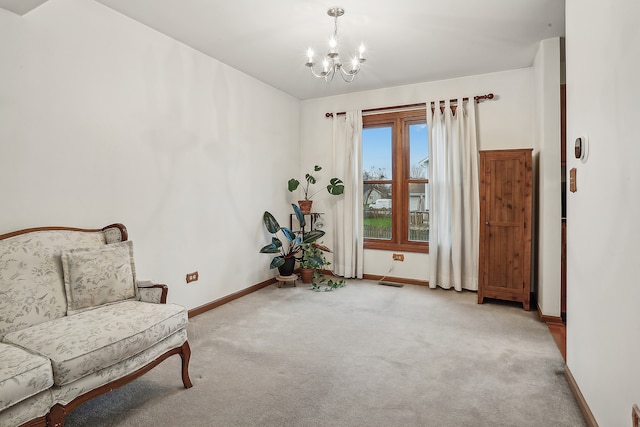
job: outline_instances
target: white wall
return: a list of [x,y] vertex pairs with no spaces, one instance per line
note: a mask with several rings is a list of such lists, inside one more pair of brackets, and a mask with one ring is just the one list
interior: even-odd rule
[[[479,150],[532,147],[537,151],[534,135],[534,77],[532,68],[515,70],[439,81],[303,101],[301,113],[301,125],[302,141],[300,153],[303,171],[316,163],[326,166],[332,165],[332,120],[325,118],[325,113],[417,103],[426,101],[494,93],[497,98],[477,105],[477,119]],[[393,263],[393,270],[388,272],[392,265],[390,252],[374,250],[365,250],[364,270],[366,274],[391,276],[419,280],[428,280],[428,255],[406,253],[404,262]],[[331,200],[328,196],[318,201],[318,210],[331,213]],[[327,214],[326,229],[331,230],[332,222],[338,220]],[[325,240],[329,246],[333,243],[330,234]]]
[[[566,0],[567,132],[567,169],[577,168],[577,193],[567,192],[567,363],[600,427],[630,425],[632,403],[640,403],[640,370],[638,366],[640,318],[640,288],[638,269],[638,240],[640,236],[640,201],[638,197],[640,185],[640,128],[637,121],[640,116],[640,83],[637,76],[640,65],[640,28],[637,23],[640,12],[640,3],[636,0]],[[589,138],[590,153],[586,164],[573,158],[573,142],[579,135]]]
[[539,310],[546,316],[560,316],[561,248],[561,178],[560,135],[560,38],[554,38],[541,41],[533,66],[535,85],[534,133],[540,149],[538,157],[537,178],[538,208],[537,212],[538,238],[536,243],[538,268],[537,281],[537,294]]
[[[274,276],[268,269],[269,257],[257,251],[268,240],[261,221],[263,210],[269,210],[282,218],[288,218],[286,183],[292,169],[298,169],[299,101],[90,0],[51,0],[23,17],[0,10],[0,192],[3,201],[0,211],[0,234],[26,227],[56,225],[95,228],[114,222],[124,222],[134,243],[138,276],[170,285],[169,300],[193,308]],[[200,280],[186,286],[185,274],[198,269]]]

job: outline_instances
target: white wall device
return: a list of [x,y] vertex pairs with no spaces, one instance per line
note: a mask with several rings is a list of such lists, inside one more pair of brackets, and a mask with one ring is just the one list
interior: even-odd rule
[[574,152],[575,158],[580,160],[584,163],[586,162],[588,155],[588,139],[585,137],[578,137],[575,141]]

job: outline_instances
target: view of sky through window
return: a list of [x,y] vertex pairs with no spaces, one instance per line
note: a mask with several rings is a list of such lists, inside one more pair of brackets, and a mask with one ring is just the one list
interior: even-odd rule
[[410,140],[410,158],[411,178],[428,178],[427,174],[428,170],[428,162],[426,162],[428,155],[428,132],[426,124],[414,124],[409,126]]
[[[384,179],[391,179],[392,163],[391,153],[392,153],[391,139],[392,132],[390,127],[363,128],[363,172],[368,172],[381,170],[384,174]],[[428,132],[426,124],[410,125],[410,136],[411,144],[410,149],[411,167],[418,166],[418,162],[425,160],[428,156]],[[420,178],[428,178],[426,175]]]
[[[371,172],[375,174],[379,171],[384,174],[384,179],[391,179],[392,167],[392,148],[391,143],[392,135],[392,131],[391,127],[378,127],[374,128],[367,128],[363,129],[363,173]],[[379,175],[375,178],[381,178]]]

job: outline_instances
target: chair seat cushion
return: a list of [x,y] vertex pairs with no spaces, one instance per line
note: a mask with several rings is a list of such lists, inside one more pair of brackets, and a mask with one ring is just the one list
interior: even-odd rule
[[175,304],[155,304],[138,301],[124,301],[110,305],[102,306],[5,335],[5,342],[13,343],[50,359],[53,370],[53,377],[56,385],[61,386],[120,362],[140,353],[167,337],[187,326],[188,318],[186,308]]
[[50,361],[44,357],[32,354],[20,348],[8,344],[0,343],[0,412],[16,404],[49,388],[53,385],[53,376]]

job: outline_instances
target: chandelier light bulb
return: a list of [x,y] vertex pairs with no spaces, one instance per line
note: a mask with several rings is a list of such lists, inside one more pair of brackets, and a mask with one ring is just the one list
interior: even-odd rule
[[314,59],[314,53],[312,49],[310,47],[307,51],[307,61],[306,65],[309,66],[311,66],[315,64]]
[[351,63],[352,67],[352,71],[355,70],[359,69],[359,65],[360,63],[359,59],[354,57],[353,59],[352,57]]
[[359,57],[358,55],[359,62],[363,62],[366,61],[366,58],[364,57],[365,47],[363,43],[361,43],[359,49]]
[[307,61],[305,65],[310,68],[311,73],[316,77],[323,78],[326,82],[330,82],[333,78],[335,74],[339,74],[345,82],[351,82],[359,72],[361,68],[361,64],[366,61],[365,55],[365,47],[363,43],[360,44],[357,56],[352,58],[350,71],[346,69],[341,62],[338,45],[338,26],[337,22],[338,18],[344,14],[344,9],[337,7],[332,7],[327,12],[328,15],[334,18],[334,31],[329,41],[329,51],[322,60],[322,71],[318,72],[314,69],[315,64],[313,51],[310,47],[307,52]]
[[325,58],[323,61],[323,73],[325,73],[325,74],[329,72],[329,63],[328,59]]

